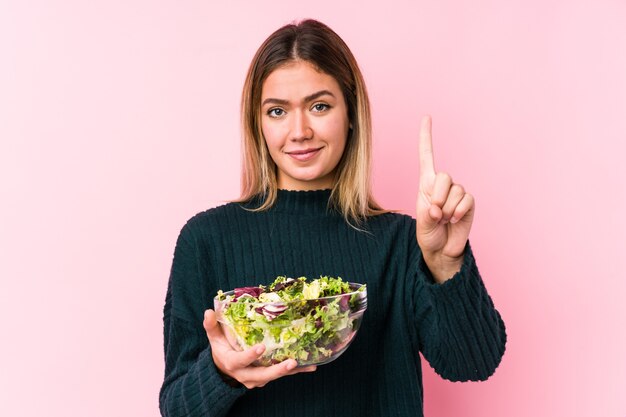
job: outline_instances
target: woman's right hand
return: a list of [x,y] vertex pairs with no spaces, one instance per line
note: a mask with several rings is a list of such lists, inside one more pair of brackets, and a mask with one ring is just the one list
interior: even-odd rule
[[269,382],[278,378],[302,372],[312,372],[316,370],[316,365],[298,368],[296,360],[290,359],[274,365],[265,367],[252,365],[252,363],[260,357],[266,348],[262,343],[243,351],[233,350],[216,319],[216,313],[210,309],[205,311],[203,324],[210,344],[214,362],[219,371],[242,384],[249,389],[263,386]]

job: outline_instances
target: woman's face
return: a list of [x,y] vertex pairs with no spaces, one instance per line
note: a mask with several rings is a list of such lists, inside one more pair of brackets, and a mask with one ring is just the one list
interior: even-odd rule
[[339,85],[332,76],[318,71],[306,61],[296,61],[273,71],[263,82],[261,100],[261,127],[270,154],[278,169],[278,188],[293,190],[310,190],[332,188],[335,170],[345,148],[349,126],[347,107]]

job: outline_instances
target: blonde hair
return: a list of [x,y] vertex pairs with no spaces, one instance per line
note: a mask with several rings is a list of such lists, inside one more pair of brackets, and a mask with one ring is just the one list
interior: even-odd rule
[[309,19],[281,27],[267,38],[257,51],[248,70],[242,93],[241,110],[243,145],[242,187],[239,202],[247,202],[258,196],[262,196],[262,204],[253,210],[264,210],[273,206],[277,197],[277,168],[268,151],[261,128],[261,97],[263,81],[277,68],[297,60],[309,62],[319,70],[335,78],[341,88],[348,110],[348,115],[351,125],[343,154],[336,169],[335,179],[330,198],[330,204],[340,211],[348,223],[358,226],[367,217],[386,212],[376,202],[372,196],[370,178],[371,154],[371,121],[369,101],[365,83],[355,58],[343,40],[327,26],[317,21]]

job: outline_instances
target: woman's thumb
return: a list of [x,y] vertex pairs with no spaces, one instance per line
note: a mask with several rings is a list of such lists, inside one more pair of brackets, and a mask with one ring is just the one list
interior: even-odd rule
[[219,326],[216,317],[216,313],[211,309],[205,310],[203,325],[207,334],[208,338],[211,339],[219,336],[220,332]]

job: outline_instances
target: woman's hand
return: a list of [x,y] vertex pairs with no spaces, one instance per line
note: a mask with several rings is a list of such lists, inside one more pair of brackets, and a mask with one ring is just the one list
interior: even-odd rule
[[430,116],[426,116],[422,119],[419,146],[420,170],[420,179],[416,213],[417,229],[417,240],[427,264],[436,281],[440,283],[450,278],[459,271],[462,263],[464,251],[473,220],[475,204],[472,195],[466,193],[462,185],[453,182],[449,174],[435,171],[432,144],[431,126],[432,122]]
[[290,359],[269,367],[253,366],[252,363],[261,356],[265,349],[264,345],[258,344],[245,351],[237,351],[232,348],[217,321],[215,311],[208,309],[205,313],[203,324],[210,344],[214,363],[220,372],[244,385],[247,389],[262,387],[269,382],[281,377],[302,372],[311,372],[316,370],[316,366],[297,368],[297,361]]

